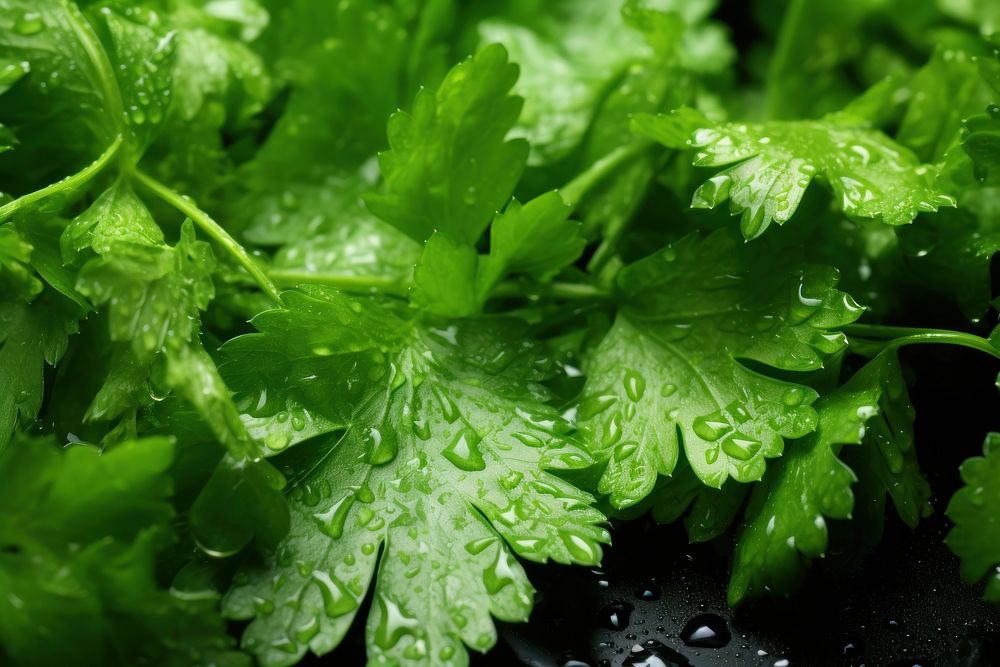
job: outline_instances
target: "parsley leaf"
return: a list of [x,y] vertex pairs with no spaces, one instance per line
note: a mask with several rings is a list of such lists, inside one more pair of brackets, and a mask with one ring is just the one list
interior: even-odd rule
[[[929,489],[919,473],[912,447],[912,415],[896,355],[885,352],[867,365],[839,389],[821,398],[815,405],[820,419],[815,433],[794,444],[753,491],[746,512],[745,525],[737,543],[729,592],[730,603],[736,605],[749,596],[766,590],[788,595],[800,580],[809,559],[825,554],[828,540],[827,519],[850,519],[856,501],[851,488],[860,475],[870,478],[862,489],[878,489],[876,497],[859,499],[865,503],[874,501],[881,515],[882,498],[888,491],[903,519],[912,526],[929,511]],[[860,445],[865,454],[863,467],[854,470],[837,457],[843,445]]]
[[417,95],[411,112],[397,112],[390,117],[388,128],[390,150],[379,155],[379,162],[385,183],[382,191],[366,195],[366,202],[373,212],[417,241],[425,241],[436,229],[460,243],[473,244],[490,221],[494,213],[505,204],[520,176],[527,157],[527,144],[521,139],[504,139],[520,113],[522,99],[508,94],[517,78],[518,68],[509,62],[504,48],[493,44],[450,71],[436,92],[425,90]]
[[617,508],[632,505],[649,493],[658,475],[671,475],[683,445],[687,461],[702,483],[719,489],[728,477],[743,482],[758,481],[765,471],[765,459],[781,455],[784,438],[798,438],[815,429],[814,390],[752,371],[738,360],[749,360],[782,370],[803,371],[820,368],[825,357],[842,349],[847,339],[835,329],[856,319],[863,310],[847,295],[835,289],[838,273],[829,267],[798,265],[792,257],[741,245],[736,235],[722,230],[702,239],[692,235],[622,270],[618,282],[624,304],[610,332],[592,354],[586,368],[587,380],[577,415],[592,453],[608,462],[599,487]]
[[[264,312],[253,321],[260,332],[232,340],[224,349],[229,360],[222,369],[252,415],[272,418],[293,432],[322,417],[334,436],[297,445],[284,456],[293,462],[292,529],[275,554],[248,564],[224,603],[228,616],[253,619],[242,641],[265,665],[291,664],[309,648],[319,655],[337,646],[350,624],[376,570],[375,605],[368,619],[368,658],[376,663],[448,664],[465,663],[465,645],[484,651],[496,641],[490,614],[506,620],[526,619],[531,607],[531,587],[513,554],[539,561],[594,563],[600,559],[600,544],[608,538],[589,496],[543,469],[580,467],[590,461],[568,436],[568,428],[544,402],[547,394],[538,383],[547,373],[538,349],[514,321],[457,321],[437,327],[410,321],[404,309],[317,289],[283,295],[287,309]],[[283,603],[290,595],[300,602],[292,607]]]
[[[818,120],[712,124],[706,120],[698,123],[689,140],[696,153],[695,166],[719,166],[737,163],[710,179],[695,192],[692,202],[694,208],[713,208],[729,199],[732,214],[741,214],[741,230],[747,239],[759,237],[774,221],[781,225],[792,217],[814,176],[822,178],[833,191],[837,204],[846,215],[859,218],[878,218],[890,226],[910,223],[919,212],[932,212],[943,206],[955,206],[955,199],[938,188],[935,182],[937,170],[933,165],[922,165],[907,149],[848,114],[832,114]],[[641,115],[633,122],[636,131],[672,147],[686,147],[676,141],[679,120],[675,117]]]
[[233,650],[222,623],[211,613],[211,603],[184,601],[158,586],[154,574],[154,555],[165,547],[173,511],[168,501],[170,482],[165,473],[175,453],[171,441],[163,437],[124,442],[106,453],[81,445],[60,452],[49,440],[16,442],[0,461],[0,473],[9,509],[0,520],[0,580],[6,593],[0,604],[0,631],[5,655],[20,664],[55,665],[78,662],[89,664],[126,665],[144,662],[166,665],[216,664],[231,667],[249,665],[247,658]]
[[1000,458],[997,454],[998,434],[990,433],[983,444],[983,456],[970,458],[962,464],[961,473],[964,486],[955,493],[947,508],[947,515],[955,524],[946,539],[949,546],[961,559],[961,575],[966,581],[973,583],[987,577],[984,598],[992,602],[1000,604],[1000,576],[995,569],[1000,560],[1000,555],[995,508],[997,502],[995,480],[1000,472]]

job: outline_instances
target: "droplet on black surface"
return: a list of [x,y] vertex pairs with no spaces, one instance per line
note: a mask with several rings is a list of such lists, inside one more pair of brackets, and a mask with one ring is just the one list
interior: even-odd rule
[[627,602],[621,601],[614,601],[604,606],[598,613],[598,622],[601,626],[610,630],[619,631],[623,630],[628,627],[631,613],[634,609],[634,606]]
[[714,614],[701,614],[689,620],[682,629],[680,637],[685,644],[692,647],[719,648],[726,646],[731,641],[731,633],[725,620]]
[[558,667],[594,667],[594,663],[589,660],[574,653],[567,653],[560,657],[558,663]]
[[889,667],[933,667],[933,663],[929,660],[921,658],[906,658],[893,661],[886,666]]
[[852,638],[845,641],[842,648],[842,654],[844,658],[851,659],[861,658],[864,653],[864,643],[859,639]]
[[690,663],[685,657],[655,640],[649,640],[643,644],[633,646],[631,654],[622,662],[622,667],[690,667]]
[[643,584],[636,590],[635,595],[637,599],[644,601],[655,601],[660,599],[661,595],[660,587],[656,584],[650,581]]

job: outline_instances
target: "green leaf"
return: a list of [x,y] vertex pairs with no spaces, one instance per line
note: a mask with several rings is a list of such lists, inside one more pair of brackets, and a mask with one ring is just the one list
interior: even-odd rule
[[151,438],[126,442],[104,453],[90,447],[76,446],[62,452],[48,440],[21,440],[0,459],[0,474],[8,510],[0,520],[0,582],[6,594],[0,602],[0,635],[5,655],[17,664],[52,666],[74,663],[124,666],[145,663],[170,666],[215,664],[230,667],[250,665],[247,656],[235,652],[221,622],[212,614],[211,603],[184,601],[158,586],[154,571],[154,557],[165,545],[173,512],[168,500],[170,482],[166,472],[175,451],[169,438]]
[[33,248],[31,244],[22,238],[12,224],[0,225],[0,285],[6,285],[12,295],[29,301],[41,291],[43,285],[34,275],[30,265],[31,256]]
[[[135,162],[158,133],[166,117],[171,101],[172,74],[176,45],[176,33],[155,31],[153,17],[141,11],[118,13],[107,9],[98,13],[100,23],[107,36],[105,53],[114,76],[114,90],[107,93],[107,97],[115,97],[124,117],[120,119],[113,118],[117,107],[106,107],[105,111],[111,116],[110,121],[126,128],[127,140]],[[89,55],[94,60],[92,51]]]
[[528,145],[521,139],[504,139],[517,120],[522,101],[509,93],[517,78],[518,68],[509,63],[503,46],[492,45],[455,67],[436,91],[425,90],[417,95],[411,112],[396,112],[390,119],[388,127],[390,150],[379,155],[379,162],[385,183],[383,189],[366,197],[367,204],[374,213],[418,241],[425,241],[437,229],[459,243],[474,244],[493,216],[509,198],[525,164]]
[[491,225],[489,254],[481,260],[476,282],[480,297],[484,299],[492,288],[507,274],[527,275],[544,281],[551,278],[562,269],[572,264],[583,252],[585,241],[579,234],[579,224],[568,219],[572,210],[556,192],[548,192],[522,205],[513,199],[503,212],[497,214]]
[[477,271],[478,257],[473,247],[453,242],[448,236],[436,231],[426,242],[421,261],[415,270],[414,287],[411,298],[415,305],[442,317],[462,317],[475,314],[480,306],[475,278]]
[[[286,292],[286,310],[266,311],[253,320],[260,332],[230,341],[224,349],[231,361],[221,367],[251,415],[287,423],[289,431],[306,428],[307,416],[320,415],[341,433],[299,444],[282,457],[293,472],[291,534],[277,550],[244,567],[224,603],[227,616],[251,620],[242,642],[264,665],[291,665],[309,649],[320,655],[335,647],[346,633],[376,570],[374,605],[367,624],[368,659],[374,664],[466,664],[465,645],[483,652],[497,638],[490,617],[523,621],[531,610],[531,587],[513,554],[537,561],[596,563],[607,535],[588,495],[543,469],[581,467],[589,461],[568,435],[569,427],[543,402],[548,396],[537,382],[547,375],[537,345],[524,337],[523,327],[510,320],[457,321],[439,328],[410,321],[405,308],[349,299],[333,291]],[[290,595],[301,601],[294,608],[281,603]]]
[[30,63],[23,60],[20,61],[8,58],[0,59],[0,95],[8,90],[21,79],[30,71]]
[[647,58],[653,51],[623,19],[620,2],[587,0],[569,3],[561,0],[544,7],[543,11],[509,19],[501,17],[489,19],[478,24],[477,29],[481,44],[501,43],[511,55],[511,59],[521,65],[522,74],[513,91],[525,99],[524,110],[516,129],[517,134],[525,137],[532,147],[531,164],[546,164],[562,159],[579,144],[607,87],[624,73],[629,64]]
[[345,219],[343,224],[327,234],[308,235],[300,240],[293,240],[282,247],[275,255],[272,276],[285,277],[285,282],[321,280],[323,276],[356,277],[363,279],[379,278],[401,290],[412,281],[414,266],[420,261],[420,245],[388,224],[369,215],[360,215],[355,219]]
[[804,570],[804,561],[825,553],[828,538],[827,519],[847,519],[855,503],[851,486],[857,479],[854,472],[837,457],[841,445],[859,445],[866,434],[866,422],[877,413],[880,387],[875,373],[867,367],[849,382],[815,404],[819,419],[815,433],[794,444],[753,492],[746,514],[745,525],[737,543],[728,595],[730,604],[737,605],[749,595],[770,591],[787,594],[793,590]]
[[[30,69],[29,86],[19,87],[17,98],[19,103],[18,116],[31,123],[42,125],[60,141],[72,136],[78,148],[81,139],[88,144],[96,139],[101,146],[110,143],[122,118],[111,118],[108,114],[122,113],[122,103],[116,87],[112,70],[93,28],[76,5],[66,0],[5,0],[0,7],[3,18],[0,28],[0,57],[17,62],[28,61]],[[76,128],[72,131],[61,123],[71,111]],[[50,81],[54,81],[59,93],[54,98],[43,85]]]
[[568,219],[571,209],[555,191],[538,196],[523,206],[516,200],[512,200],[505,210],[494,218],[490,232],[490,249],[488,255],[478,256],[474,247],[455,243],[445,234],[436,231],[428,240],[414,276],[414,289],[410,298],[415,305],[437,315],[448,317],[462,317],[477,313],[503,278],[510,274],[518,274],[543,282],[549,280],[560,270],[573,263],[584,249],[585,241],[579,234],[579,224]]
[[816,414],[810,406],[817,397],[812,389],[755,372],[739,361],[746,360],[788,372],[819,369],[826,357],[844,348],[847,339],[835,329],[856,319],[863,310],[847,295],[835,289],[839,273],[829,267],[802,265],[786,250],[743,246],[736,235],[722,230],[702,240],[692,235],[623,270],[618,279],[623,305],[610,332],[590,356],[585,367],[587,378],[577,415],[590,452],[608,463],[599,487],[617,508],[635,504],[651,491],[658,475],[670,475],[683,445],[687,462],[705,485],[718,488],[730,477],[741,482],[757,481],[764,474],[767,459],[782,455],[783,439],[804,436],[816,427]]
[[207,423],[216,439],[228,452],[195,502],[190,513],[192,535],[204,552],[216,557],[234,555],[256,538],[264,547],[276,545],[287,533],[289,526],[288,508],[280,492],[286,482],[281,474],[263,459],[263,447],[251,437],[211,357],[196,342],[171,350],[167,365],[166,380],[173,389],[190,404]]
[[78,313],[62,299],[45,294],[30,305],[20,301],[0,302],[0,384],[4,389],[0,394],[0,455],[4,451],[15,428],[28,425],[36,418],[42,403],[45,364],[54,366],[65,353],[69,334],[76,332]]
[[999,435],[990,432],[983,445],[984,456],[968,458],[961,466],[961,474],[964,485],[952,496],[947,509],[947,515],[955,525],[948,534],[946,541],[951,550],[961,559],[961,576],[970,584],[987,578],[984,597],[994,603],[1000,603],[1000,573],[995,569],[1000,562],[1000,534],[998,530],[996,507],[1000,501],[998,486],[994,483],[1000,474]]
[[146,246],[158,246],[164,243],[163,234],[144,204],[138,197],[126,179],[119,179],[96,199],[84,212],[74,218],[66,228],[61,238],[62,254],[65,262],[70,263],[82,249],[91,248],[99,255],[105,255],[111,252],[116,244],[125,243]]
[[[886,351],[871,361],[841,387],[820,399],[815,406],[820,420],[815,433],[794,444],[754,490],[746,512],[743,532],[738,539],[729,589],[730,604],[737,605],[747,597],[768,592],[787,595],[796,588],[810,560],[825,553],[828,542],[827,519],[850,519],[855,508],[855,497],[851,487],[861,475],[865,480],[860,492],[875,492],[875,497],[858,496],[859,504],[873,504],[880,516],[886,494],[891,496],[902,519],[912,527],[930,511],[929,488],[919,473],[912,438],[913,414],[896,354]],[[838,457],[842,445],[860,445],[861,464],[853,470]]]
[[197,334],[199,323],[199,311],[205,309],[214,294],[211,274],[215,264],[211,247],[205,242],[196,240],[193,225],[188,221],[182,228],[181,238],[175,247],[160,245],[155,246],[124,242],[113,243],[111,253],[90,260],[80,270],[77,288],[96,304],[109,304],[111,339],[117,341],[130,342],[137,357],[144,360],[160,350],[187,342]]
[[[833,191],[836,203],[845,214],[858,218],[878,218],[890,226],[910,223],[919,212],[936,211],[939,206],[955,206],[954,198],[942,192],[936,185],[937,168],[931,165],[921,165],[913,154],[880,132],[859,123],[858,119],[845,114],[834,114],[815,121],[776,121],[761,123],[730,123],[700,126],[690,137],[690,146],[697,151],[694,164],[698,166],[734,165],[708,180],[694,194],[692,208],[713,208],[729,199],[732,214],[741,214],[741,229],[748,240],[758,237],[774,222],[782,224],[791,218],[814,177],[823,179]],[[662,135],[678,125],[672,116],[645,117],[637,119],[636,130],[659,141]]]

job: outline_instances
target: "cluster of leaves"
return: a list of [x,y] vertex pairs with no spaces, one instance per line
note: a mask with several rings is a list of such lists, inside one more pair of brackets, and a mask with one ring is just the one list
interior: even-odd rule
[[[862,547],[878,541],[888,500],[911,527],[934,509],[921,471],[899,348],[916,342],[950,343],[1000,357],[1000,345],[973,333],[991,322],[989,262],[1000,247],[1000,66],[991,35],[1000,20],[991,2],[817,0],[761,1],[761,38],[739,62],[713,1],[628,1],[287,0],[0,0],[0,483],[7,501],[0,527],[0,660],[20,665],[287,665],[334,650],[361,613],[371,665],[461,665],[497,641],[493,620],[527,620],[534,594],[520,560],[597,565],[610,538],[606,519],[650,512],[658,522],[684,521],[691,541],[719,540],[733,545],[730,601],[793,591],[813,559],[828,552],[830,522],[844,524]],[[985,595],[1000,602],[999,450],[990,436],[983,458],[969,458],[948,513],[956,525],[948,539],[971,583],[990,575]],[[894,327],[930,295],[968,318],[968,331]],[[921,325],[951,324],[955,319],[920,308]],[[238,637],[227,634],[224,618],[245,621]]]

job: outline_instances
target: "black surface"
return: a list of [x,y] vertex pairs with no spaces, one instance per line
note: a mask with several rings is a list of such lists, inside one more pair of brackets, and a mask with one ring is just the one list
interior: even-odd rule
[[[681,654],[695,667],[730,665],[817,665],[916,665],[943,667],[963,665],[1000,665],[1000,617],[995,609],[979,599],[980,590],[959,581],[957,560],[942,541],[950,525],[943,512],[959,481],[958,464],[967,457],[979,453],[984,433],[1000,428],[1000,401],[993,387],[998,364],[967,350],[928,347],[903,351],[904,363],[912,373],[912,396],[917,412],[917,446],[922,466],[933,487],[935,514],[911,532],[890,510],[882,543],[858,563],[832,557],[816,563],[799,593],[790,600],[762,600],[733,612],[724,603],[730,551],[729,544],[690,545],[681,526],[658,526],[645,519],[616,525],[602,571],[554,566],[531,567],[529,573],[539,592],[538,603],[528,625],[502,625],[501,634],[507,647],[474,663],[480,665],[563,665],[571,657],[583,665],[624,665],[635,649],[651,639]],[[679,638],[689,620],[706,612],[724,618],[733,639],[720,648],[690,647]],[[622,603],[633,606],[626,628],[609,629],[607,604]]]

